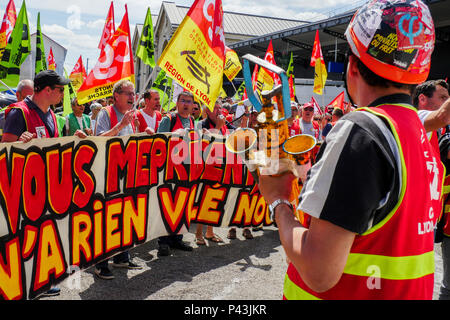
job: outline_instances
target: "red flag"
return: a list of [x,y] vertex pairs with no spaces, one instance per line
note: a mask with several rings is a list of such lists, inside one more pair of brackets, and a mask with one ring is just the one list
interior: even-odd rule
[[78,60],[71,73],[71,75],[81,73],[83,76],[83,81],[87,76],[86,72],[83,62],[81,54]]
[[294,77],[290,76],[292,77],[289,77],[288,82],[289,82],[290,98],[291,102],[294,101],[295,103],[295,96],[294,81]]
[[342,111],[346,111],[344,109],[344,104],[345,92],[343,91],[331,102],[330,103],[328,107],[330,107],[330,105],[333,109],[337,107],[341,109]]
[[76,92],[78,90],[87,77],[86,71],[84,66],[83,64],[82,58],[81,54],[69,77]]
[[310,65],[315,67],[314,86],[313,92],[322,96],[325,85],[328,76],[324,61],[320,44],[319,35],[319,30],[316,30],[315,40],[314,42]]
[[[255,91],[257,80],[258,73],[259,67],[256,63],[254,69],[252,76],[252,83],[253,91]],[[247,96],[246,87],[244,90],[244,93],[242,97],[242,100],[244,100],[248,99],[248,94]]]
[[315,66],[316,62],[318,59],[322,61],[324,61],[322,52],[320,44],[319,34],[319,30],[316,30],[315,40],[314,42],[310,65],[313,66]]
[[108,14],[105,23],[101,38],[98,47],[101,51],[103,50],[106,44],[115,32],[114,10],[113,2],[112,0],[111,2]]
[[10,0],[6,8],[2,23],[0,30],[0,34],[1,36],[4,32],[5,34],[5,47],[10,37],[16,21],[16,9],[13,0]]
[[16,21],[16,9],[13,0],[10,0],[6,8],[6,9],[1,26],[0,31],[0,59],[1,57],[10,37]]
[[[276,63],[274,57],[274,53],[273,48],[272,41],[271,39],[264,59],[265,60],[274,65],[276,65]],[[275,86],[281,84],[281,80],[279,76],[276,74],[270,71],[265,69],[272,77]]]
[[134,65],[133,54],[131,48],[130,32],[127,6],[125,5],[126,10],[123,18],[121,24],[110,39],[109,39],[101,53],[99,58],[95,66],[91,71],[85,81],[80,88],[77,95],[79,103],[83,104],[93,100],[98,99],[112,95],[112,89],[115,83],[121,80],[127,79],[134,83]]
[[47,59],[48,59],[47,63],[48,65],[48,69],[51,70],[56,70],[56,65],[52,49],[52,47],[50,47],[50,49],[49,54]]
[[323,111],[321,109],[319,105],[314,97],[312,97],[311,102],[312,104],[313,102],[314,108],[314,113],[319,115],[323,115]]
[[[258,91],[261,92],[267,90],[271,90],[275,86],[280,84],[281,82],[280,78],[277,74],[262,67],[259,72],[257,80],[258,86]],[[272,40],[271,40],[267,49],[264,59],[265,60],[274,65],[276,65],[273,49]]]

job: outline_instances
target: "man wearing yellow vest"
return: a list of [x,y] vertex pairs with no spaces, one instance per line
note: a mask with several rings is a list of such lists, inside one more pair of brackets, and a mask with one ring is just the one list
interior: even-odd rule
[[345,115],[328,134],[300,195],[298,208],[312,217],[309,228],[305,228],[294,218],[292,205],[288,202],[293,175],[289,174],[279,177],[261,176],[259,187],[268,204],[272,219],[278,225],[281,242],[290,261],[285,281],[283,298],[291,299],[432,299],[434,282],[434,226],[441,211],[441,192],[444,169],[426,136],[424,128],[417,115],[417,110],[412,106],[410,93],[413,85],[425,81],[428,76],[434,43],[434,26],[428,7],[420,1],[388,1],[369,1],[358,10],[347,28],[346,35],[350,48],[345,79],[348,96],[353,103],[363,108]]

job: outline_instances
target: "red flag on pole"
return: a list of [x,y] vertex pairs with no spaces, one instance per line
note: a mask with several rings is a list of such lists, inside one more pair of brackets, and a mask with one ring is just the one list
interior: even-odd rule
[[1,26],[0,31],[0,59],[1,57],[10,37],[16,22],[16,9],[13,0],[10,0],[6,8],[6,9]]
[[313,92],[317,94],[322,95],[328,75],[327,72],[320,44],[319,35],[319,30],[316,30],[315,40],[314,43],[312,55],[310,65],[315,67],[314,87]]
[[48,69],[51,70],[56,70],[56,65],[52,49],[52,47],[50,47],[50,51],[49,52],[47,64],[48,64]]
[[130,32],[127,5],[126,7],[125,14],[120,25],[111,38],[109,39],[101,53],[99,58],[94,68],[92,69],[87,78],[78,91],[77,95],[79,103],[83,104],[93,100],[109,96],[112,94],[112,89],[115,83],[121,80],[126,79],[134,83],[135,79],[134,72],[134,65],[133,54],[131,48]]
[[344,104],[345,92],[343,91],[331,102],[330,103],[328,107],[332,106],[333,110],[337,107],[341,109],[342,111],[346,111],[344,109]]
[[69,77],[76,92],[78,90],[87,77],[86,71],[84,66],[83,64],[82,58],[81,54]]
[[323,111],[321,109],[319,105],[314,97],[312,97],[311,102],[312,104],[313,102],[314,108],[314,113],[319,115],[323,115]]
[[[252,83],[253,91],[255,91],[257,80],[259,67],[256,63],[254,69],[252,76]],[[242,100],[244,100],[248,99],[248,95],[247,94],[246,89],[244,89],[244,93],[242,97]]]
[[110,6],[108,13],[105,23],[101,38],[99,43],[98,48],[102,51],[108,41],[112,36],[115,32],[114,10],[113,2],[112,0]]
[[[275,86],[280,85],[281,81],[279,76],[273,72],[268,70],[263,67],[259,71],[257,80],[258,86],[258,91],[261,92],[267,90],[271,90]],[[265,55],[264,60],[276,66],[276,63],[274,57],[274,52],[273,50],[272,39],[269,44]]]

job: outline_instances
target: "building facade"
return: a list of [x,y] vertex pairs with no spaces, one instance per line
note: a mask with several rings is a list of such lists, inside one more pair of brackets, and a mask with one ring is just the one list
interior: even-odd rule
[[[46,58],[47,60],[51,47],[55,59],[56,67],[56,71],[59,75],[64,76],[64,65],[67,53],[67,49],[49,37],[42,33]],[[31,52],[21,66],[20,71],[20,79],[34,79],[35,73],[36,42],[36,32],[30,36],[31,46]]]
[[[300,26],[305,24],[305,21],[260,16],[248,14],[224,11],[224,21],[225,39],[227,46],[256,37],[282,30]],[[155,62],[165,49],[175,31],[182,22],[188,12],[189,7],[179,6],[172,2],[162,2],[160,10],[157,16],[152,16],[152,20],[154,27]],[[149,66],[142,64],[136,54],[143,25],[137,24],[133,37],[132,44],[135,62],[136,88],[138,92],[142,92],[151,86],[153,80],[155,80],[160,69],[157,65],[153,71]]]

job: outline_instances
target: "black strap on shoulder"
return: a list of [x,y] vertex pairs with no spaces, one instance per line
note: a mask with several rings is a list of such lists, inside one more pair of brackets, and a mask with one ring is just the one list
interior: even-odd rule
[[177,118],[177,114],[175,112],[172,112],[168,113],[168,115],[170,119],[170,131],[172,131],[175,126]]

